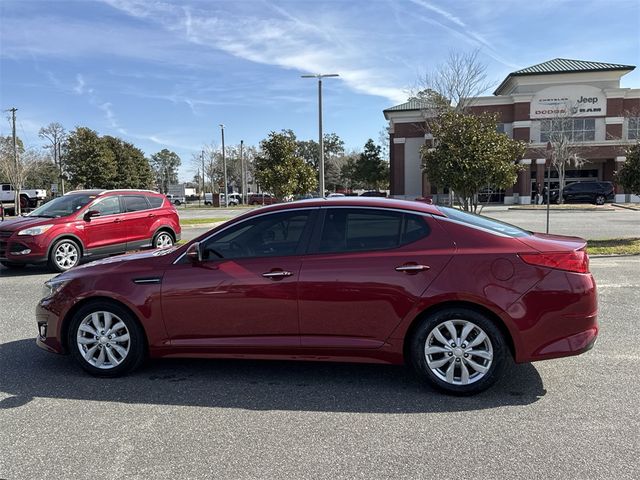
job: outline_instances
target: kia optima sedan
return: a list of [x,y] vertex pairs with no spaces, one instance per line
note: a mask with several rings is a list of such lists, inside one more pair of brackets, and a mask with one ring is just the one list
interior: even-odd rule
[[193,357],[309,360],[411,365],[427,383],[452,394],[471,394],[484,390],[497,380],[510,355],[518,363],[582,354],[593,346],[598,332],[596,285],[590,272],[584,239],[533,233],[491,219],[450,208],[396,200],[348,197],[332,199],[316,199],[261,208],[236,218],[179,247],[115,257],[71,269],[45,283],[44,297],[37,306],[38,346],[55,353],[69,353],[89,374],[114,377],[133,370],[147,357]]

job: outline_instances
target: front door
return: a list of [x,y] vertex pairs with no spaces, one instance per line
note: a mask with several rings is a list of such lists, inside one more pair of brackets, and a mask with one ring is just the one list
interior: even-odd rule
[[299,346],[297,286],[302,258],[315,210],[302,209],[288,212],[259,215],[235,224],[200,243],[203,261],[194,263],[184,258],[168,268],[162,281],[162,305],[165,322],[173,347],[209,347],[213,348],[252,347],[274,348]]
[[301,345],[308,347],[335,348],[380,348],[395,328],[409,313],[419,298],[451,258],[454,247],[441,227],[427,216],[385,209],[331,208],[326,210],[322,232],[301,266],[299,295]]
[[91,217],[89,221],[85,221],[80,217],[77,221],[78,228],[82,228],[84,232],[85,248],[90,255],[105,255],[121,253],[126,250],[126,230],[121,209],[119,197],[114,195],[100,198],[87,208],[85,212],[93,210],[99,212],[99,216]]

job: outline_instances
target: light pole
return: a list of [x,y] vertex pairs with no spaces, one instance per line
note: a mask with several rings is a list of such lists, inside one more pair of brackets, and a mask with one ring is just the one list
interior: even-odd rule
[[242,204],[246,204],[245,199],[245,194],[246,190],[245,183],[245,169],[244,165],[243,146],[243,140],[241,140],[240,143],[240,156],[241,178],[241,202]]
[[553,147],[551,143],[552,142],[548,142],[546,147],[547,159],[547,197],[546,220],[546,233],[549,234],[550,212],[551,183],[551,179],[550,174],[551,166],[553,155]]
[[319,192],[320,197],[324,197],[325,192],[324,165],[323,131],[322,122],[322,79],[326,77],[338,77],[340,74],[311,74],[307,75],[302,75],[301,78],[318,78],[318,108],[319,118],[318,122],[319,126]]
[[228,207],[228,188],[227,169],[225,153],[224,127],[224,124],[220,124],[221,131],[222,149],[223,173],[224,179],[224,183],[225,207]]

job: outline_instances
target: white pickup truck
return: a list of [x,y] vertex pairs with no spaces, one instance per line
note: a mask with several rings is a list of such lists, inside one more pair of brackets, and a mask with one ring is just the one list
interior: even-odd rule
[[[32,208],[36,206],[45,199],[47,192],[45,189],[25,189],[20,191],[20,208]],[[15,193],[10,184],[0,184],[0,201],[4,203],[13,203],[15,198]]]

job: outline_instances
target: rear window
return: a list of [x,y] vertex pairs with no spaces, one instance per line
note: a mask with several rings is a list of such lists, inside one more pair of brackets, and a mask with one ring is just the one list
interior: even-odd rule
[[158,208],[162,206],[164,200],[162,197],[156,196],[147,196],[147,199],[152,209],[153,208]]
[[483,216],[474,214],[453,208],[439,206],[438,208],[450,219],[456,221],[496,233],[512,237],[523,237],[531,235],[531,233],[516,226]]
[[358,209],[336,208],[327,210],[322,233],[318,248],[320,252],[332,253],[390,249],[413,242],[425,237],[429,234],[428,226],[421,217],[400,212],[368,209]]
[[144,196],[122,196],[124,203],[124,208],[125,212],[133,212],[138,211],[145,210],[149,208],[149,204]]

